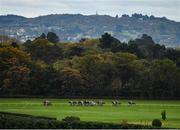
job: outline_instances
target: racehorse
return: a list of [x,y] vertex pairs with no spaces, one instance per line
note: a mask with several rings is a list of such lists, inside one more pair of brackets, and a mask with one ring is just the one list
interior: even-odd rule
[[98,104],[96,105],[102,106],[106,103],[105,102],[101,100],[100,100],[96,102]]
[[132,104],[136,105],[137,104],[133,101],[132,100],[128,101],[129,106],[130,105],[134,105]]
[[69,104],[72,106],[78,105],[78,101],[69,101]]
[[115,106],[122,104],[118,101],[116,100],[114,101],[112,101],[112,105]]
[[44,100],[43,103],[44,106],[52,106],[52,103],[48,100]]

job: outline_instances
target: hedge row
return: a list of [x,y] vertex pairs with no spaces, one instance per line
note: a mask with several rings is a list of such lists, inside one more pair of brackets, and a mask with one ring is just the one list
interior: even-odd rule
[[39,119],[43,119],[56,120],[56,118],[49,117],[41,116],[34,116],[26,114],[14,113],[4,112],[0,112],[0,115],[6,115],[10,116],[23,117],[34,118]]
[[93,122],[77,121],[73,122],[65,121],[59,121],[54,118],[40,117],[33,116],[21,114],[16,114],[6,113],[0,112],[0,129],[28,129],[26,128],[31,129],[124,129],[122,128],[131,129],[151,129],[155,127],[144,125],[127,124],[121,125],[123,124],[106,123],[98,122]]

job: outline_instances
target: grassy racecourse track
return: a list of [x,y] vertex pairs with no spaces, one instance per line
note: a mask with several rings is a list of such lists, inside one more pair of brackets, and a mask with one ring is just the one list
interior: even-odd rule
[[113,100],[103,100],[107,103],[103,106],[70,106],[68,102],[69,101],[71,100],[65,99],[47,99],[52,102],[53,106],[50,106],[46,107],[42,105],[42,103],[44,99],[9,99],[1,98],[0,101],[0,111],[18,113],[28,114],[32,115],[41,116],[55,117],[59,120],[67,116],[77,116],[81,118],[81,120],[86,121],[93,121],[108,122],[121,123],[123,119],[128,121],[128,123],[151,124],[151,121],[156,118],[161,119],[161,112],[162,110],[166,110],[167,114],[167,119],[166,121],[162,121],[164,127],[179,128],[180,128],[180,101],[176,101],[168,100],[170,101],[154,100],[135,100],[136,104],[132,106],[128,105],[127,100],[121,100],[121,105],[117,107],[113,106],[112,107],[111,101]]

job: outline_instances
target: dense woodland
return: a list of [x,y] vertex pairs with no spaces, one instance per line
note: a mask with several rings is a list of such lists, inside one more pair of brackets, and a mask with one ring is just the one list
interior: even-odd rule
[[72,97],[82,98],[91,97],[99,97],[116,98],[120,97],[129,98],[165,98],[180,98],[180,50],[166,47],[155,43],[150,36],[143,34],[141,38],[131,40],[127,43],[123,43],[109,34],[107,33],[103,34],[99,39],[82,39],[76,43],[66,43],[60,42],[59,38],[55,33],[49,32],[48,35],[44,34],[32,41],[29,40],[22,44],[19,43],[11,39],[5,41],[1,41],[0,48],[0,96],[32,96],[65,97],[63,98]]

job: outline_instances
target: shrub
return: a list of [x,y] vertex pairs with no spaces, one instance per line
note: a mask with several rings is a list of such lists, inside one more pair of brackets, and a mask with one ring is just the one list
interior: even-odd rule
[[[20,114],[4,113],[0,113],[0,129],[124,129],[122,128],[131,129],[150,129],[154,128],[153,126],[143,125],[134,124],[130,124],[125,125],[112,123],[94,122],[90,122],[82,121],[81,122],[79,117],[72,117],[72,116],[64,118],[62,121],[60,121],[53,119],[33,116]],[[128,122],[124,121],[125,123],[126,124]]]
[[78,117],[72,116],[68,116],[63,119],[61,120],[67,123],[76,123],[80,122],[80,118]]
[[161,113],[162,119],[165,120],[166,120],[166,111],[164,109]]
[[121,124],[123,125],[127,125],[128,123],[128,121],[126,120],[122,120]]
[[121,124],[123,128],[126,128],[128,125],[128,121],[126,120],[122,120]]
[[152,126],[157,127],[161,127],[162,126],[162,122],[158,119],[154,119],[152,122]]
[[25,114],[15,113],[4,112],[0,112],[0,115],[6,116],[5,115],[13,116],[16,117],[14,116],[19,117],[26,117],[39,119],[43,119],[56,120],[56,118],[49,117],[39,116],[34,116]]

